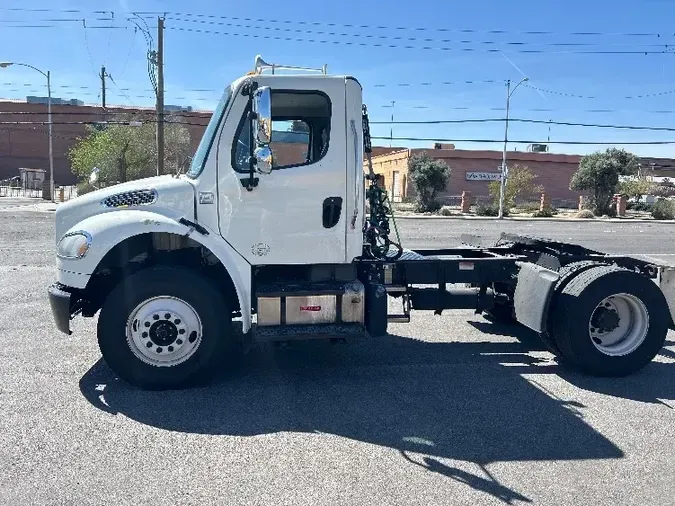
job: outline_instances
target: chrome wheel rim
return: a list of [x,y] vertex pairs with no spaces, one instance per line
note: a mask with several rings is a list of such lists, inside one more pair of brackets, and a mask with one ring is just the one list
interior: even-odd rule
[[640,299],[633,295],[624,293],[619,293],[603,299],[596,307],[589,320],[588,329],[589,336],[594,346],[602,353],[609,356],[620,356],[627,355],[635,351],[643,342],[647,335],[649,327],[649,316],[646,306]]
[[147,364],[159,367],[169,367],[178,365],[188,360],[196,351],[201,343],[202,335],[202,323],[197,313],[191,305],[179,298],[167,296],[158,296],[146,300],[139,304],[131,313],[126,324],[126,337],[128,346],[136,357]]

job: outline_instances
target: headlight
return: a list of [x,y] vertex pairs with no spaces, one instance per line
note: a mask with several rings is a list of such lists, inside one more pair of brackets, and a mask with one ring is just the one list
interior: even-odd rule
[[84,257],[87,253],[91,245],[92,239],[91,235],[88,232],[81,231],[65,234],[60,240],[57,246],[57,256],[62,258],[71,259],[79,259]]

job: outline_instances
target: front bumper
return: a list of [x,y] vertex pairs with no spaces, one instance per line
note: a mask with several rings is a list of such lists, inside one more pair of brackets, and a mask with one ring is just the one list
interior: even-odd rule
[[71,304],[71,294],[63,290],[63,286],[57,283],[50,286],[48,290],[48,297],[55,323],[58,330],[68,335],[71,335],[70,324],[70,318],[71,314],[70,310]]

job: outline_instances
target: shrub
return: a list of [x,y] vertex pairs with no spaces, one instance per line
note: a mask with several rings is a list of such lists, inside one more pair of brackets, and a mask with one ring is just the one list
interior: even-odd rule
[[594,213],[591,210],[585,209],[576,214],[576,218],[587,219],[594,219],[595,217]]
[[534,217],[537,218],[550,218],[554,216],[557,212],[554,213],[553,209],[549,208],[545,208],[545,209],[537,211],[531,215]]
[[412,156],[408,163],[408,167],[409,179],[416,191],[416,207],[418,212],[434,212],[440,209],[441,205],[437,200],[438,193],[443,192],[446,188],[450,178],[451,170],[443,160],[433,159],[425,154]]
[[432,200],[425,203],[419,202],[415,204],[415,211],[422,213],[433,213],[438,211],[441,209],[441,205],[437,200]]
[[516,209],[523,212],[530,212],[530,213],[539,211],[540,207],[540,203],[538,202],[527,202],[525,203],[517,204]]
[[[487,204],[479,204],[476,209],[476,215],[481,216],[485,216],[494,217],[498,216],[499,212],[498,206]],[[505,207],[504,212],[504,216],[508,216],[508,211]]]
[[612,197],[616,192],[619,186],[619,176],[631,175],[637,172],[639,161],[638,157],[621,149],[611,148],[603,152],[596,152],[585,156],[580,160],[579,168],[573,176],[570,182],[570,190],[583,191],[590,193],[594,211],[596,215],[609,214],[609,209],[612,204]]
[[655,220],[671,220],[675,219],[675,202],[667,200],[659,200],[654,204],[651,212],[652,216]]
[[631,210],[638,211],[647,212],[651,212],[653,207],[653,204],[648,203],[644,202],[637,202],[635,203],[628,203],[626,208]]
[[445,206],[444,206],[440,209],[439,213],[440,215],[445,216],[450,216],[453,214],[452,211],[449,207]]
[[83,195],[85,194],[96,190],[97,189],[90,185],[88,181],[83,181],[78,183],[77,182],[76,188],[77,186],[77,195]]

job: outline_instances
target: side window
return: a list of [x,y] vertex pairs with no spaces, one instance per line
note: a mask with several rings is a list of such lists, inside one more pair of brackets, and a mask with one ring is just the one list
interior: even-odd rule
[[[324,157],[328,151],[330,140],[331,106],[330,100],[324,93],[318,92],[290,91],[276,91],[272,90],[272,111],[273,127],[270,145],[273,155],[273,169],[281,169],[316,163]],[[247,111],[245,111],[238,129],[232,151],[232,165],[237,172],[248,172],[248,163],[250,135],[250,123],[247,119]]]

